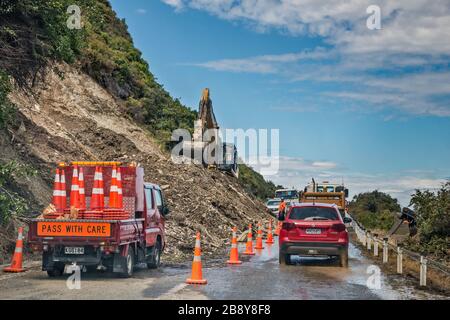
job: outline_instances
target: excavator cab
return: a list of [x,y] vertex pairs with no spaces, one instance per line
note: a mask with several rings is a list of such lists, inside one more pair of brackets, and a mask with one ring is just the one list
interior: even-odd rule
[[[237,149],[234,144],[227,143],[223,143],[220,138],[219,131],[219,126],[213,111],[212,101],[210,97],[210,90],[206,87],[202,93],[201,99],[199,103],[199,108],[198,117],[194,124],[194,132],[192,141],[188,142],[185,141],[184,150],[191,150],[191,155],[184,155],[192,158],[196,164],[200,164],[209,168],[215,168],[222,171],[230,173],[238,178],[238,158]],[[195,155],[202,155],[201,160],[201,164]]]

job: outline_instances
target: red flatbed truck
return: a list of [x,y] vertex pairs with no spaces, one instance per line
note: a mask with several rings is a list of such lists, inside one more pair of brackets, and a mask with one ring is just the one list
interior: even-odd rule
[[[75,264],[91,269],[106,269],[119,274],[123,277],[132,277],[134,266],[138,263],[146,263],[149,268],[157,268],[160,263],[160,256],[165,246],[165,219],[169,211],[162,190],[158,185],[144,182],[144,171],[142,167],[128,166],[121,167],[124,210],[129,212],[129,218],[121,220],[85,219],[32,219],[29,226],[28,242],[33,251],[42,251],[43,256],[42,265],[42,270],[47,272],[50,277],[59,276],[63,274],[66,265]],[[108,192],[111,181],[112,166],[108,163],[84,162],[77,166],[84,169],[86,202],[89,204],[93,186],[94,167],[101,164],[103,171],[103,176],[105,195],[105,204],[108,200]],[[69,194],[73,166],[64,166],[67,185],[66,190]]]

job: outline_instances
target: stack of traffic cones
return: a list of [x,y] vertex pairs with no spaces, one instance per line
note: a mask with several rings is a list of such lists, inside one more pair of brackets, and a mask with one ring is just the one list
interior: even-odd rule
[[129,218],[129,213],[125,212],[122,207],[123,201],[122,199],[121,180],[120,168],[115,168],[117,167],[113,165],[111,179],[111,184],[109,198],[109,208],[104,210],[103,219],[110,220],[123,220]]
[[85,220],[86,219],[103,219],[104,199],[104,190],[103,179],[102,168],[97,166],[95,169],[94,180],[91,199],[90,206],[90,210],[85,212],[83,216]]
[[231,248],[230,255],[230,259],[226,262],[229,264],[241,264],[242,262],[243,261],[239,261],[239,256],[237,244],[237,227],[235,227],[233,228],[232,237]]
[[79,202],[80,198],[79,191],[78,172],[78,168],[79,167],[75,166],[73,168],[71,185],[70,200],[70,208],[75,208],[79,209]]
[[274,243],[273,239],[272,228],[272,220],[269,220],[269,224],[268,233],[266,241],[266,244],[272,244]]
[[262,231],[261,222],[259,223],[258,224],[257,238],[256,242],[255,249],[264,249],[262,238]]
[[202,269],[201,254],[200,233],[201,232],[197,232],[195,246],[193,263],[192,264],[192,271],[191,278],[187,279],[185,283],[192,284],[207,284],[207,280],[202,278]]
[[46,219],[55,219],[61,216],[64,212],[66,204],[66,196],[65,183],[64,170],[56,169],[56,172],[54,182],[53,194],[52,198],[52,202],[57,212],[48,213],[44,214]]
[[122,187],[121,170],[119,166],[117,169],[117,185],[118,193],[117,208],[122,209],[123,209],[123,194]]
[[23,272],[26,270],[22,267],[23,257],[23,227],[19,227],[18,232],[18,238],[16,242],[16,245],[12,260],[10,267],[7,267],[2,270],[5,272],[16,273]]
[[84,174],[82,166],[81,168],[80,166],[78,179],[79,187],[79,209],[84,210],[86,209],[86,202],[85,191]]
[[246,250],[242,253],[245,255],[255,255],[255,252],[253,252],[253,248],[252,231],[252,226],[253,225],[249,224],[248,236],[247,237]]

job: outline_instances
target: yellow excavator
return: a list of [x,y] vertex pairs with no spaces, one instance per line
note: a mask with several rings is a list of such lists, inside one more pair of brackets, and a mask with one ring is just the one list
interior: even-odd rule
[[202,93],[199,105],[198,117],[194,124],[194,132],[192,141],[185,141],[184,149],[191,150],[191,157],[196,164],[211,168],[217,169],[231,174],[237,178],[239,173],[237,147],[231,143],[223,143],[220,138],[219,131],[219,126],[214,114],[212,102],[209,89],[205,88]]

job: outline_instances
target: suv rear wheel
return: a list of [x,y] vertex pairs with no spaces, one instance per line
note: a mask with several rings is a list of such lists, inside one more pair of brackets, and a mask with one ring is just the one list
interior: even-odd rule
[[279,263],[282,265],[288,265],[292,264],[291,261],[291,255],[289,254],[280,253],[279,256]]
[[348,249],[346,248],[341,251],[339,257],[339,263],[341,267],[343,267],[347,268],[348,266]]

